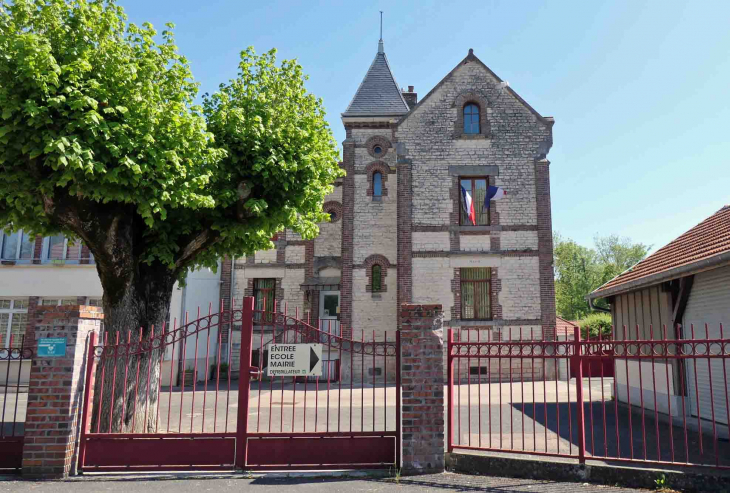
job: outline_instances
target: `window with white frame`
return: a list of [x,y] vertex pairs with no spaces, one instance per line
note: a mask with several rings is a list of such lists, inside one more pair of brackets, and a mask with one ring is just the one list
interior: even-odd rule
[[19,347],[23,344],[23,339],[26,331],[26,327],[28,320],[28,298],[20,298],[16,299],[0,298],[0,348]]
[[0,236],[0,259],[5,260],[29,260],[33,259],[35,240],[30,235],[22,230],[12,233],[4,230]]
[[88,297],[87,299],[87,303],[85,303],[89,306],[99,307],[103,307],[103,305],[102,298]]
[[81,258],[81,245],[80,241],[70,242],[64,235],[61,234],[45,238],[43,249],[44,253],[43,257],[44,261],[48,261],[54,263],[78,262]]
[[73,305],[79,304],[77,298],[43,298],[41,301],[41,306],[52,306]]

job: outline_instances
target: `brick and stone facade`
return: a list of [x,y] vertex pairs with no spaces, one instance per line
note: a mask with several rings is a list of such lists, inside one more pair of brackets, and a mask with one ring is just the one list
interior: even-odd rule
[[[295,308],[317,320],[321,290],[340,290],[339,322],[345,335],[389,331],[402,327],[399,306],[404,303],[442,304],[444,327],[475,330],[488,339],[506,339],[520,332],[538,334],[535,338],[553,337],[555,323],[548,151],[552,144],[553,119],[541,116],[471,52],[420,102],[412,86],[402,93],[395,81],[384,53],[381,49],[342,119],[346,132],[341,165],[348,175],[336,182],[334,190],[326,199],[327,211],[335,214],[333,222],[322,224],[319,237],[305,241],[289,230],[278,236],[275,250],[257,253],[251,258],[236,260],[235,298],[249,294],[253,278],[277,279],[277,298],[287,303],[291,314]],[[490,203],[487,226],[460,225],[461,177],[477,177],[508,192],[505,198]],[[462,320],[461,269],[472,267],[491,268],[488,319]],[[463,111],[465,104],[477,104],[480,110],[480,132],[465,134]],[[373,266],[381,270],[381,290],[372,290]],[[374,173],[380,173],[380,190],[374,184]]]

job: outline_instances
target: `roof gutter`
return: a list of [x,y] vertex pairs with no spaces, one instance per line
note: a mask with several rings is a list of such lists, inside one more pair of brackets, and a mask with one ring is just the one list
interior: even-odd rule
[[708,258],[645,277],[631,281],[606,289],[599,289],[587,295],[586,299],[588,299],[590,305],[592,300],[604,298],[625,292],[631,291],[637,288],[655,284],[680,277],[692,273],[721,265],[724,263],[730,263],[730,251]]
[[588,297],[587,299],[588,303],[590,309],[596,311],[608,313],[612,313],[610,309],[608,309],[596,306],[593,303],[594,300],[592,298]]

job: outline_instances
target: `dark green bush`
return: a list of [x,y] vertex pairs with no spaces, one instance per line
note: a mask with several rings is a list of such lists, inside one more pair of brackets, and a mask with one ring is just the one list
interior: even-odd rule
[[602,338],[610,337],[612,334],[612,322],[611,315],[603,312],[589,314],[577,322],[581,329],[581,337],[584,339],[598,337],[600,332]]

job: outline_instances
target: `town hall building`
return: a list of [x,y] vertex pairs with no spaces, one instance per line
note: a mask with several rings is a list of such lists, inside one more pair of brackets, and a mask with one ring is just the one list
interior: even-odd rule
[[[380,40],[377,53],[349,106],[341,115],[346,132],[341,166],[347,174],[336,182],[323,207],[332,220],[320,225],[320,236],[308,241],[287,229],[273,240],[277,248],[233,261],[223,264],[222,286],[230,283],[233,299],[254,295],[258,309],[276,303],[325,330],[348,336],[372,338],[371,334],[393,333],[399,326],[399,306],[404,303],[442,304],[445,326],[479,332],[481,340],[553,338],[555,329],[553,257],[548,153],[552,145],[553,117],[543,117],[485,65],[471,50],[420,102],[412,85],[405,91],[398,85]],[[501,200],[484,200],[490,186],[505,192]],[[542,378],[541,368],[534,368],[535,378]]]

